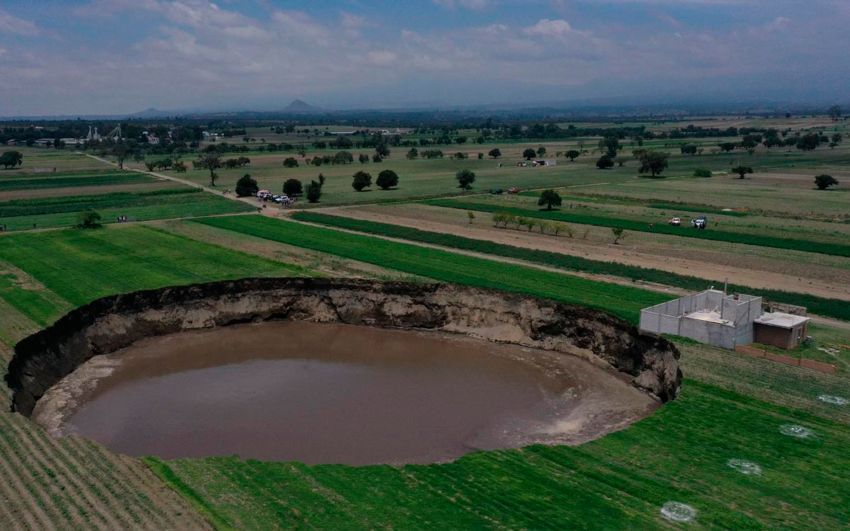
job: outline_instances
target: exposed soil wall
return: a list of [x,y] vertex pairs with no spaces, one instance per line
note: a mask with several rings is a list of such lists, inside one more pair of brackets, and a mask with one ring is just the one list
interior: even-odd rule
[[70,312],[51,326],[19,342],[5,378],[13,393],[13,409],[28,416],[45,391],[93,356],[114,352],[146,337],[240,323],[283,319],[341,323],[392,328],[411,328],[457,333],[485,339],[574,354],[615,369],[626,375],[635,386],[665,402],[676,397],[681,383],[677,349],[665,339],[640,334],[634,326],[601,311],[508,293],[440,284],[389,283],[344,279],[256,278],[150,290],[102,298]]

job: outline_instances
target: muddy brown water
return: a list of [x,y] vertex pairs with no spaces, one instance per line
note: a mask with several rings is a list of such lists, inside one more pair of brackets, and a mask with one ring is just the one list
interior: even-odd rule
[[653,411],[657,403],[613,373],[573,356],[445,334],[299,322],[277,322],[229,327],[146,339],[116,353],[92,359],[52,389],[39,402],[33,417],[58,435],[73,433],[91,438],[116,451],[132,455],[154,455],[166,458],[236,455],[246,458],[324,463],[422,463],[446,461],[478,449],[514,448],[534,443],[580,443],[621,428]]

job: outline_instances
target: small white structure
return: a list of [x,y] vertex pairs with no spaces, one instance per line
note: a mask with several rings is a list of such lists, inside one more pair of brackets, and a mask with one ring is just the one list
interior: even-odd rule
[[753,322],[763,314],[761,297],[746,295],[727,295],[722,291],[710,289],[699,293],[683,297],[641,310],[640,327],[641,331],[657,334],[669,334],[683,336],[705,343],[733,350],[738,345],[753,343]]
[[808,317],[778,312],[764,312],[762,297],[743,294],[728,295],[722,291],[711,289],[705,291],[666,302],[641,310],[639,327],[642,332],[677,335],[690,338],[703,343],[734,350],[737,346],[750,344],[756,341],[786,348],[795,348],[805,335],[805,325],[809,321]]

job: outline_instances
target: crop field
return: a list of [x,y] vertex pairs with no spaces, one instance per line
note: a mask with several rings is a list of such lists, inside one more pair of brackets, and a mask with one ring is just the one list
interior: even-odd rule
[[429,200],[428,204],[444,207],[492,213],[502,212],[521,216],[580,224],[616,228],[638,232],[647,232],[687,238],[694,238],[757,246],[850,257],[850,245],[839,243],[815,241],[804,239],[785,238],[754,233],[734,232],[723,229],[695,230],[688,227],[675,227],[665,224],[663,219],[656,219],[652,226],[645,221],[586,213],[555,210],[547,211],[536,208],[521,208],[514,206],[508,206],[495,202],[448,199]]
[[[237,179],[248,173],[277,194],[286,178],[306,183],[322,174],[327,179],[318,205],[302,199],[289,211],[270,205],[256,216],[253,205],[134,171],[121,171],[71,149],[23,148],[24,166],[0,172],[0,224],[12,233],[0,234],[0,359],[8,361],[14,344],[73,308],[106,295],[172,285],[256,276],[332,276],[456,283],[531,295],[600,309],[636,323],[641,308],[672,298],[672,294],[729,282],[729,289],[806,307],[816,318],[808,330],[811,341],[787,354],[836,364],[836,374],[822,374],[675,338],[685,378],[681,396],[630,427],[581,446],[533,446],[516,450],[475,452],[447,464],[359,467],[245,460],[237,456],[196,459],[128,458],[78,436],[55,439],[26,418],[8,412],[8,389],[0,391],[0,529],[391,528],[623,528],[668,528],[659,511],[668,502],[684,502],[697,510],[694,528],[845,528],[850,526],[850,406],[826,402],[821,397],[850,395],[850,141],[806,153],[789,147],[720,153],[718,144],[730,138],[646,139],[642,147],[669,152],[669,166],[657,180],[640,176],[631,151],[640,147],[630,136],[621,140],[623,165],[599,171],[597,137],[435,145],[443,159],[406,159],[407,147],[395,147],[383,162],[358,163],[357,156],[373,150],[352,148],[354,164],[310,166],[306,160],[338,151],[311,147],[312,142],[334,140],[323,132],[355,128],[321,124],[312,134],[274,133],[266,127],[248,126],[249,151],[221,155],[251,157],[244,168],[218,170],[217,190],[233,190]],[[728,117],[694,120],[703,127],[818,128],[847,135],[849,128],[825,119]],[[568,236],[492,226],[494,211],[566,222],[574,233]],[[545,147],[555,167],[518,167],[523,149]],[[208,186],[209,172],[191,167],[196,154],[184,154],[188,172],[164,174]],[[560,210],[545,212],[536,205],[541,189],[555,188],[564,200]],[[101,213],[106,227],[94,230],[71,229],[81,211]],[[708,231],[666,225],[669,216],[689,218],[709,215]],[[400,175],[398,189],[380,190],[373,181],[386,168]],[[352,173],[362,170],[371,173],[374,186],[360,193],[351,188]],[[459,190],[454,174],[464,168],[477,173],[471,191]],[[841,183],[829,190],[815,190],[813,176],[829,172]],[[267,142],[290,142],[295,150],[271,153],[258,148]],[[649,131],[669,131],[687,123],[646,121]],[[743,163],[755,171],[739,180],[730,169]],[[555,153],[570,149],[584,150],[573,163]],[[614,246],[611,227],[626,229],[626,239]],[[702,147],[700,155],[680,154],[684,142]],[[592,121],[577,126],[616,128],[623,125]],[[523,191],[515,195],[487,193],[515,186]],[[712,170],[711,178],[694,178],[694,169]],[[282,166],[288,156],[299,160],[297,169]],[[503,153],[499,160],[486,156],[495,146]],[[113,223],[117,216],[128,216],[132,224]],[[239,146],[241,136],[224,140]],[[473,139],[477,130],[460,130]],[[128,157],[127,167],[142,169]]]
[[639,309],[666,299],[664,295],[641,289],[587,280],[582,278],[433,249],[316,227],[257,216],[237,216],[201,219],[196,222],[230,230],[391,268],[440,281],[525,293],[569,303],[593,307],[619,316],[634,323],[638,321]]
[[183,187],[147,192],[118,192],[95,195],[16,200],[0,203],[0,226],[5,225],[6,230],[10,231],[37,228],[60,227],[69,227],[77,223],[78,213],[85,211],[95,211],[101,215],[103,223],[114,223],[118,216],[126,216],[128,221],[141,221],[214,215],[253,211],[253,207],[241,202],[231,201],[195,188]]
[[[682,288],[692,291],[699,291],[711,285],[721,285],[722,279],[708,279],[618,263],[593,260],[541,250],[527,249],[445,233],[430,232],[402,226],[323,214],[316,212],[301,212],[294,214],[293,219],[344,229],[454,248],[521,260],[564,269],[600,275],[610,275]],[[785,292],[776,290],[756,290],[752,288],[733,284],[727,287],[732,291],[753,293],[777,302],[806,306],[811,312],[850,321],[850,303],[842,300],[821,298],[805,294]]]
[[42,322],[58,315],[51,311],[53,295],[73,306],[78,306],[107,295],[172,285],[251,276],[269,276],[306,274],[306,270],[219,247],[210,243],[200,242],[148,227],[128,226],[86,231],[75,229],[28,234],[10,235],[0,238],[0,267],[7,263],[25,272],[51,295],[45,296],[40,289],[30,289],[24,279],[14,278],[14,272],[4,272],[6,277],[0,297],[23,314]]

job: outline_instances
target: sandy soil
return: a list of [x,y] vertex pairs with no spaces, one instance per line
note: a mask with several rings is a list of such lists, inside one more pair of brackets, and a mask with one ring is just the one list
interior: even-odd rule
[[[803,276],[804,271],[798,270],[790,274],[764,268],[756,270],[752,259],[738,267],[701,258],[694,249],[681,249],[677,252],[652,253],[642,248],[637,241],[640,235],[630,234],[630,239],[619,245],[604,244],[576,238],[556,237],[514,230],[496,229],[486,219],[476,220],[472,227],[460,221],[456,222],[443,222],[422,215],[422,211],[431,207],[414,208],[406,207],[369,207],[328,209],[324,211],[356,218],[395,224],[436,232],[444,232],[526,248],[551,251],[598,260],[617,262],[707,278],[729,278],[731,282],[758,288],[794,291],[850,301],[850,271],[830,268],[821,271],[817,268],[805,267],[810,275]],[[744,257],[732,256],[737,262],[744,262]],[[791,265],[779,262],[779,266],[784,268]],[[583,229],[577,226],[577,233]]]

